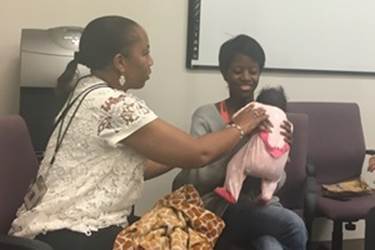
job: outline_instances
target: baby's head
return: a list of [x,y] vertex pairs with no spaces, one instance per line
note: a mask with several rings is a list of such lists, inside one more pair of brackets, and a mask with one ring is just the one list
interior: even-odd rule
[[286,112],[287,100],[284,90],[281,86],[278,87],[263,88],[260,92],[256,99],[256,101],[263,104],[275,106]]

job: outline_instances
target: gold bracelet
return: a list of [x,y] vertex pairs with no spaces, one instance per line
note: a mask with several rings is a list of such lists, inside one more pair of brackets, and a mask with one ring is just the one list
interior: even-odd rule
[[229,123],[227,126],[228,128],[232,127],[237,129],[239,131],[240,135],[240,139],[242,139],[245,135],[245,133],[241,126],[233,122]]

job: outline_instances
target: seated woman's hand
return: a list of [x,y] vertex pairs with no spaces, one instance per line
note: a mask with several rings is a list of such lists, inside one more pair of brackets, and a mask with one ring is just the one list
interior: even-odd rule
[[282,132],[281,130],[281,135],[285,136],[284,137],[284,141],[290,145],[291,147],[292,145],[293,139],[292,128],[292,124],[288,121],[284,121],[282,125],[281,126]]

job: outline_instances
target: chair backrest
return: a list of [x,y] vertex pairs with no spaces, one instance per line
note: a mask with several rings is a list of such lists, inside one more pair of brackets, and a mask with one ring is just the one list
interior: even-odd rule
[[360,176],[365,154],[365,144],[359,108],[357,104],[353,103],[314,102],[290,102],[287,107],[290,112],[306,113],[309,117],[309,159],[315,166],[316,179],[318,183],[335,183],[343,180]]
[[0,205],[0,234],[6,234],[10,227],[11,223],[14,218],[18,207],[22,204],[24,196],[31,181],[36,175],[38,168],[38,164],[31,142],[30,136],[24,120],[19,116],[14,115],[10,116],[1,116],[0,119]]
[[287,115],[289,120],[293,123],[294,128],[293,133],[293,144],[291,149],[290,158],[291,159],[287,164],[285,169],[287,177],[286,182],[277,195],[284,207],[295,210],[302,210],[304,205],[305,188],[306,172],[307,156],[308,148],[308,117],[306,114],[288,113]]

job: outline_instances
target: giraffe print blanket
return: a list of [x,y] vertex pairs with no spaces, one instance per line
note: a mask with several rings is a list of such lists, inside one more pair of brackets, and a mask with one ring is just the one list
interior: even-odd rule
[[221,218],[209,211],[204,209],[202,200],[195,188],[191,185],[186,185],[167,195],[156,203],[152,210],[147,213],[138,221],[121,231],[117,236],[115,241],[113,250],[208,250],[213,249],[215,244],[225,225]]

